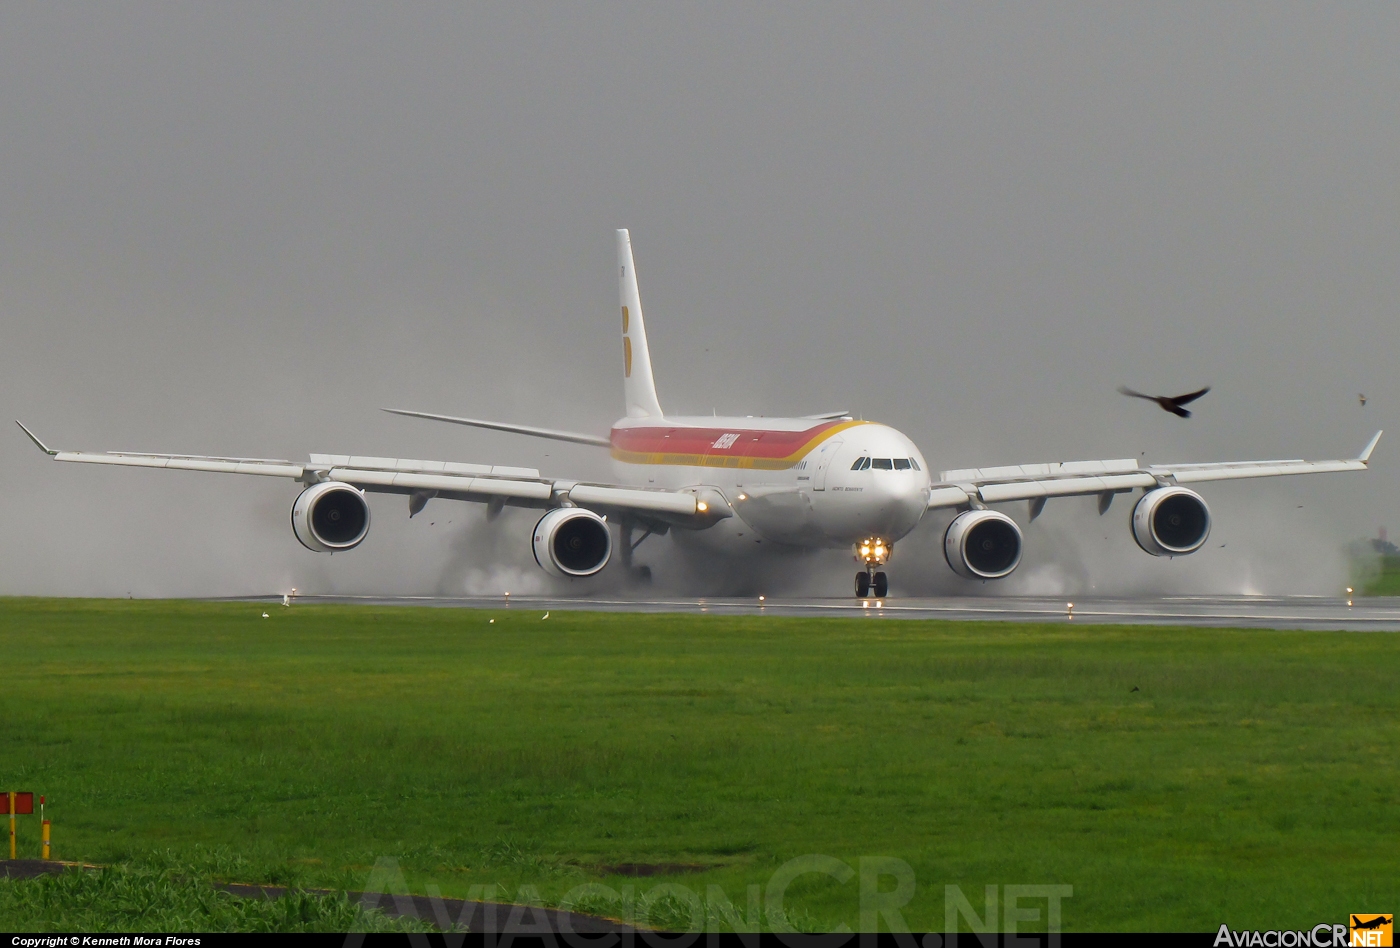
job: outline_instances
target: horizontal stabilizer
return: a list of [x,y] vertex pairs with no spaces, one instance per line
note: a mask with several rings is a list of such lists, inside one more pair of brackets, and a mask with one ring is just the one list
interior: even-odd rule
[[482,420],[428,413],[394,409],[381,409],[386,412],[399,415],[495,430],[555,440],[610,448],[611,444],[607,438],[586,434]]

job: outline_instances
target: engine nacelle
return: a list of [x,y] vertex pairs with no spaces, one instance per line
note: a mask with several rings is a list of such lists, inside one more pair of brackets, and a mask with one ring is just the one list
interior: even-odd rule
[[1134,538],[1142,550],[1155,556],[1174,556],[1190,554],[1200,548],[1208,538],[1211,522],[1208,507],[1201,496],[1185,487],[1173,486],[1154,489],[1145,494],[1135,506],[1132,519],[1132,530]]
[[563,578],[574,578],[592,576],[602,570],[610,559],[612,543],[610,531],[604,518],[589,510],[575,507],[566,507],[550,511],[536,525],[533,535],[533,550],[537,563],[548,573]]
[[292,526],[297,539],[307,548],[315,552],[338,552],[351,549],[359,545],[368,533],[370,522],[369,508],[362,491],[348,484],[332,481],[311,485],[297,497],[291,511]]
[[1022,535],[1018,526],[1010,517],[995,511],[983,509],[964,512],[954,519],[945,533],[944,544],[945,559],[956,574],[971,579],[998,579],[1008,575],[1019,565],[1022,549]]

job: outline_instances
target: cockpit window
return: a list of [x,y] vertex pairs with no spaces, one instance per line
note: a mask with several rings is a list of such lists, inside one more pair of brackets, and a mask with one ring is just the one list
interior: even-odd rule
[[851,471],[860,471],[872,469],[881,470],[922,470],[917,461],[912,458],[871,458],[867,456],[863,456],[855,460],[851,467]]

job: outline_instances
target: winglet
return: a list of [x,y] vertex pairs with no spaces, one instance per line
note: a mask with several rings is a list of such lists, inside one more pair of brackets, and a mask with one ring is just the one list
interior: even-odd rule
[[1360,454],[1358,458],[1362,463],[1367,463],[1373,451],[1377,445],[1383,433],[1383,430],[1377,432]]
[[46,454],[52,456],[56,456],[59,452],[46,446],[34,433],[20,422],[16,419],[16,423],[35,444]]

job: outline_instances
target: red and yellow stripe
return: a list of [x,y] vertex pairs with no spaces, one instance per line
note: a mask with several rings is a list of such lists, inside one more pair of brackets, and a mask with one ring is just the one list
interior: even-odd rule
[[[867,423],[863,421],[835,421],[819,423],[802,431],[739,430],[721,428],[647,427],[614,428],[610,433],[611,457],[624,463],[747,469],[776,470],[791,468],[823,441],[847,429]],[[732,435],[738,435],[728,447],[716,447]]]

